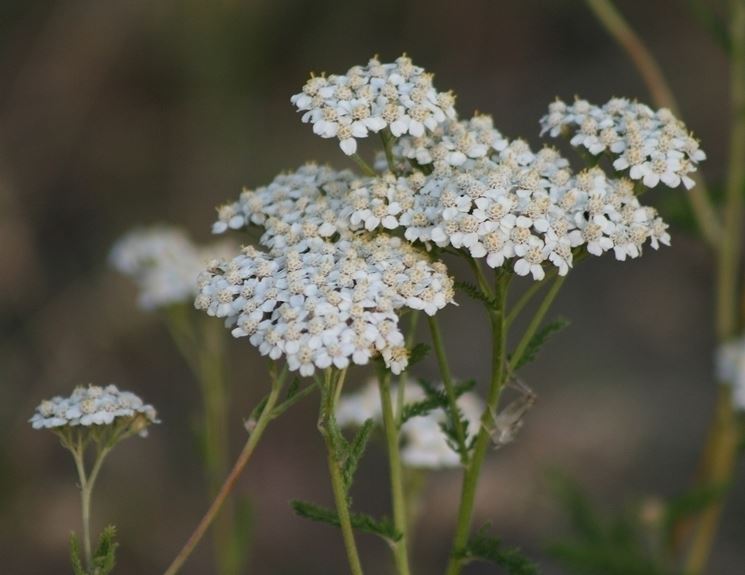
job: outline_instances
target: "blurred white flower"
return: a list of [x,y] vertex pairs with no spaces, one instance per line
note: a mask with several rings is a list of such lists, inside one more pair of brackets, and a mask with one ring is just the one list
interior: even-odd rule
[[731,386],[733,391],[733,403],[736,409],[741,411],[745,411],[745,338],[740,338],[721,345],[717,351],[716,360],[716,374],[719,382],[727,384]]
[[146,404],[135,394],[127,391],[120,391],[114,384],[103,387],[91,385],[77,387],[69,397],[57,396],[42,402],[36,409],[30,421],[34,429],[50,429],[66,427],[83,427],[112,425],[121,420],[137,421],[138,430],[141,435],[146,435],[146,425],[159,422],[156,411],[152,405]]
[[109,258],[110,265],[119,272],[133,279],[139,289],[138,303],[145,309],[150,309],[188,301],[193,298],[196,292],[196,281],[199,274],[210,260],[227,254],[234,249],[232,242],[220,242],[209,246],[201,247],[194,245],[182,230],[173,227],[155,226],[150,228],[136,229],[128,233],[116,242],[111,251]]

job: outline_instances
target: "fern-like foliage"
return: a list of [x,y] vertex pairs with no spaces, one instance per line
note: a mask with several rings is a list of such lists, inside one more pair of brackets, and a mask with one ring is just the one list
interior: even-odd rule
[[[425,380],[419,380],[419,384],[425,392],[426,397],[422,400],[406,404],[403,408],[401,414],[401,422],[403,423],[414,417],[427,415],[430,412],[439,408],[446,408],[449,404],[448,396],[444,390],[434,386],[429,382]],[[473,379],[455,385],[454,390],[456,398],[473,389],[476,383]]]
[[351,488],[357,468],[366,448],[370,436],[374,428],[374,421],[370,418],[364,422],[354,437],[351,442],[346,443],[341,464],[342,477],[347,491]]
[[[389,518],[376,519],[369,515],[361,513],[351,513],[351,523],[353,528],[362,532],[376,535],[389,542],[396,542],[401,539],[402,533],[398,532]],[[309,520],[339,527],[340,525],[337,511],[308,502],[297,500],[292,500],[291,505],[296,514]]]
[[459,282],[455,282],[455,288],[458,289],[473,299],[480,301],[486,305],[490,309],[497,311],[500,309],[500,302],[498,298],[489,296],[490,295],[484,293],[478,286],[469,282],[457,281]]
[[558,318],[543,327],[534,334],[528,343],[524,353],[519,359],[513,369],[516,371],[525,365],[535,360],[536,357],[541,349],[552,336],[561,331],[570,325],[569,320],[562,318]]
[[73,531],[70,536],[70,540],[69,544],[71,565],[73,570],[73,575],[87,575],[87,574],[80,556],[80,545],[76,534]]
[[680,575],[680,573],[667,565],[665,559],[653,552],[654,546],[650,545],[648,529],[643,526],[637,517],[627,511],[608,516],[599,513],[577,484],[561,476],[554,476],[553,480],[555,491],[570,521],[574,534],[566,539],[554,543],[548,548],[549,553],[565,567],[567,573],[578,575]]
[[539,571],[537,565],[516,548],[506,548],[500,539],[491,536],[487,534],[488,525],[480,529],[469,541],[465,548],[458,552],[456,556],[465,561],[481,561],[490,563],[503,568],[508,575],[537,575]]
[[96,549],[93,556],[93,573],[90,575],[109,575],[114,569],[116,562],[116,551],[120,544],[116,540],[116,529],[114,525],[109,525],[101,532]]

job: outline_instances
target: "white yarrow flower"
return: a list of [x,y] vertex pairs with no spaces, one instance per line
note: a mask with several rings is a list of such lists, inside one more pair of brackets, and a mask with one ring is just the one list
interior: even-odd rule
[[667,109],[663,108],[656,111],[643,104],[623,99],[615,98],[600,107],[578,98],[571,106],[559,100],[549,105],[549,112],[541,120],[542,133],[555,137],[564,132],[571,134],[570,145],[577,147],[583,147],[594,155],[608,153],[613,159],[614,169],[621,171],[628,170],[630,179],[641,181],[645,187],[654,188],[661,182],[672,189],[683,183],[688,190],[695,184],[688,174],[696,171],[698,164],[706,158],[697,141],[688,131],[685,125]]
[[114,384],[103,387],[91,385],[77,387],[69,397],[58,396],[45,400],[37,407],[33,416],[29,421],[34,429],[52,429],[68,427],[84,427],[113,425],[121,421],[135,426],[140,435],[145,436],[147,424],[159,423],[156,411],[152,405],[146,404],[135,394],[127,391],[120,391]]
[[444,122],[455,118],[454,98],[451,94],[436,91],[432,83],[432,76],[422,68],[414,65],[405,54],[392,63],[382,63],[375,58],[371,59],[366,66],[355,66],[342,75],[312,76],[303,87],[303,91],[291,97],[291,102],[302,114],[302,122],[313,124],[313,132],[323,138],[337,138],[343,152],[347,155],[356,154],[358,140],[387,128],[396,137],[408,134],[420,138]]

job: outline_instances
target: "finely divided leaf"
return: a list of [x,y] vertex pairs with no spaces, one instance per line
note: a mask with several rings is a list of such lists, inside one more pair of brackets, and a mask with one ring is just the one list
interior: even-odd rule
[[559,318],[558,319],[546,325],[534,334],[530,340],[522,356],[513,369],[516,371],[525,365],[533,361],[543,346],[551,336],[557,333],[570,325],[569,319]]
[[70,536],[70,540],[69,544],[70,550],[70,559],[74,575],[87,575],[82,562],[80,555],[79,542],[76,534],[73,531]]
[[466,547],[456,554],[464,560],[478,560],[488,562],[501,567],[510,575],[537,575],[539,571],[537,565],[530,560],[516,548],[505,548],[499,539],[489,536],[486,532],[486,528],[482,528],[470,539]]
[[407,369],[410,369],[414,365],[422,361],[429,354],[431,350],[430,346],[424,343],[417,343],[411,350],[409,354],[409,360]]
[[[366,533],[377,535],[388,541],[397,542],[402,536],[394,527],[390,519],[386,518],[378,520],[366,514],[358,513],[351,513],[351,521],[353,528]],[[307,502],[298,500],[291,501],[292,509],[300,516],[310,520],[336,526],[340,525],[338,515],[336,511]]]
[[342,464],[342,474],[347,492],[351,488],[356,470],[363,455],[369,438],[374,426],[374,422],[372,418],[368,418],[362,425],[351,442],[347,444],[346,456]]
[[108,525],[102,532],[99,537],[98,545],[93,557],[94,575],[108,575],[113,571],[116,561],[116,551],[119,545],[116,541],[116,528],[112,525]]

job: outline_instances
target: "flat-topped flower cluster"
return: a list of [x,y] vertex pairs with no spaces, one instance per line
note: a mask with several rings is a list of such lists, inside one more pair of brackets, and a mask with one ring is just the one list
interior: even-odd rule
[[555,137],[565,132],[571,136],[570,145],[584,148],[595,156],[606,153],[613,159],[613,167],[619,171],[627,170],[632,180],[640,180],[647,188],[654,188],[661,182],[670,187],[678,187],[681,183],[690,190],[695,183],[688,174],[696,171],[698,163],[707,157],[700,148],[698,140],[693,137],[682,122],[675,117],[669,109],[663,108],[655,111],[643,104],[621,98],[613,98],[602,106],[594,105],[585,100],[577,99],[570,105],[558,99],[549,106],[549,113],[541,119],[542,132]]
[[[259,227],[258,245],[231,260],[217,261],[201,276],[196,306],[226,320],[235,337],[247,336],[261,352],[273,358],[286,357],[291,368],[309,376],[317,368],[363,364],[380,354],[397,372],[406,366],[406,354],[397,316],[406,308],[435,313],[453,300],[453,283],[438,257],[445,252],[485,261],[488,266],[541,281],[552,267],[559,276],[567,274],[578,254],[601,255],[612,250],[617,260],[640,257],[644,246],[670,245],[667,227],[654,208],[640,204],[637,181],[644,186],[692,184],[689,174],[705,156],[683,124],[667,110],[654,111],[641,104],[615,98],[600,108],[579,99],[571,106],[557,100],[541,122],[544,133],[575,133],[570,142],[595,154],[608,153],[616,170],[629,170],[630,179],[608,175],[599,164],[574,173],[569,162],[550,146],[534,152],[524,140],[504,138],[487,114],[458,120],[453,94],[435,91],[431,76],[404,56],[387,65],[375,59],[342,75],[313,76],[291,100],[320,137],[339,139],[342,149],[365,167],[363,175],[310,164],[279,176],[267,186],[243,191],[237,201],[219,207],[214,233]],[[380,131],[384,152],[378,153],[372,170],[356,153],[356,140]]]
[[366,138],[370,132],[376,133],[387,128],[394,137],[409,134],[422,137],[426,130],[433,130],[446,120],[455,118],[454,97],[450,92],[437,92],[433,86],[432,76],[404,55],[392,63],[383,64],[376,58],[372,58],[366,66],[355,66],[344,75],[312,76],[303,87],[302,91],[291,98],[292,103],[303,113],[302,121],[312,124],[314,133],[324,138],[338,138],[342,151],[349,156],[357,152],[357,139]]
[[453,282],[442,263],[430,260],[427,253],[396,237],[352,231],[339,216],[344,210],[344,199],[352,184],[352,174],[309,165],[294,173],[280,176],[270,185],[255,191],[244,191],[239,201],[220,210],[221,219],[215,225],[216,231],[252,223],[263,226],[264,232],[259,241],[266,251],[248,246],[236,258],[217,262],[200,276],[196,307],[214,316],[225,318],[235,337],[247,336],[261,353],[275,359],[285,355],[290,369],[311,376],[316,368],[345,367],[352,363],[363,365],[379,354],[396,374],[406,367],[408,357],[396,312],[404,308],[422,310],[431,315],[452,301],[454,296]]
[[132,420],[139,418],[143,420],[139,433],[144,434],[146,425],[158,422],[156,410],[152,405],[146,404],[135,393],[119,390],[115,385],[111,384],[104,387],[94,385],[78,386],[69,397],[56,396],[48,400],[44,400],[36,409],[30,421],[34,429],[50,429],[66,427],[83,427],[111,425],[120,420]]

